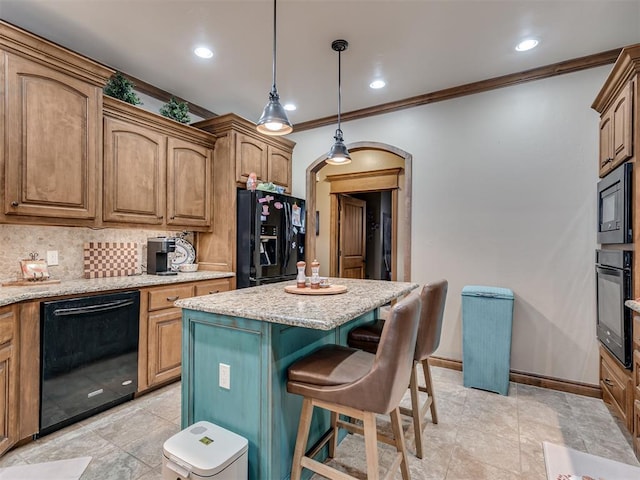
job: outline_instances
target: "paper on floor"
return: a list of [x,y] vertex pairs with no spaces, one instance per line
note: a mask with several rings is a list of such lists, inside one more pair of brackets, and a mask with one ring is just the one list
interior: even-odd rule
[[22,465],[0,468],[0,480],[79,480],[81,476],[91,460],[92,457],[80,457],[71,459],[35,464]]

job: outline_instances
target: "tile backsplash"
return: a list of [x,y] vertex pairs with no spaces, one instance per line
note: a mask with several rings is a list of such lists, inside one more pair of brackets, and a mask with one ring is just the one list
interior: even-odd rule
[[[180,232],[159,231],[142,229],[116,229],[112,228],[94,229],[77,227],[30,226],[0,224],[0,282],[12,281],[16,279],[20,271],[19,261],[28,258],[31,251],[39,254],[38,258],[46,260],[48,251],[54,250],[58,251],[59,266],[49,266],[50,278],[64,280],[84,278],[84,243],[89,242],[134,242],[138,244],[138,273],[146,272],[146,248],[147,238],[161,236],[174,236]],[[194,238],[192,231],[184,238],[193,244]]]

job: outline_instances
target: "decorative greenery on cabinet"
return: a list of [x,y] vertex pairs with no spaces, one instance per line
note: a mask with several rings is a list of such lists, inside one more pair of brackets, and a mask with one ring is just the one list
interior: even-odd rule
[[164,116],[174,120],[180,123],[190,123],[191,119],[189,115],[189,108],[187,103],[178,101],[175,97],[171,96],[170,101],[163,105],[159,111],[160,114]]
[[116,72],[108,81],[104,88],[104,93],[109,96],[134,105],[140,105],[143,103],[133,89],[136,86],[120,72]]

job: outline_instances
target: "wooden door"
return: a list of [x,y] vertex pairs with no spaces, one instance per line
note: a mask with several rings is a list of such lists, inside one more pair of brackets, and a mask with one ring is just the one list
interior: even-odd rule
[[181,347],[182,313],[181,308],[170,308],[148,314],[148,384],[153,385],[179,377],[181,372]]
[[632,115],[633,95],[632,82],[628,82],[627,86],[623,90],[616,99],[612,109],[613,127],[612,148],[613,162],[612,169],[633,155],[633,128]]
[[0,412],[3,412],[0,416],[0,454],[5,453],[18,439],[18,410],[19,406],[17,403],[18,396],[17,383],[16,353],[14,348],[15,318],[15,312],[12,306],[0,309]]
[[283,186],[286,192],[291,192],[292,153],[269,145],[268,150],[268,180],[276,185]]
[[346,195],[338,195],[339,207],[339,250],[338,254],[339,270],[339,277],[344,278],[352,278],[363,279],[365,275],[366,235],[365,229],[366,227],[366,202]]
[[267,144],[258,139],[248,135],[236,133],[235,151],[236,161],[236,181],[239,183],[246,183],[248,177],[251,172],[255,172],[257,177],[258,181],[267,182],[268,156],[268,148]]
[[8,215],[22,215],[74,219],[95,219],[96,213],[97,177],[96,173],[101,123],[100,110],[102,92],[99,88],[45,66],[7,53],[5,69],[5,120],[6,156],[4,213]]
[[163,135],[151,129],[106,117],[104,123],[104,172],[103,217],[106,222],[110,221],[140,224],[162,225],[164,221],[165,201],[166,139]]
[[613,158],[612,147],[613,125],[611,111],[610,109],[601,117],[599,129],[599,176],[603,177],[611,170]]
[[182,140],[169,137],[167,151],[167,225],[173,226],[196,227],[208,227],[211,223],[212,155],[212,151],[207,148]]

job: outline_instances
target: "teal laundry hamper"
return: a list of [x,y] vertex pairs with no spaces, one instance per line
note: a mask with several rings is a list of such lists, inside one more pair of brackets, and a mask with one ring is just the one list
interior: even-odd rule
[[462,291],[463,362],[463,383],[465,387],[471,387],[494,392],[504,395],[508,395],[514,295],[510,289],[497,287],[483,286],[465,286]]

